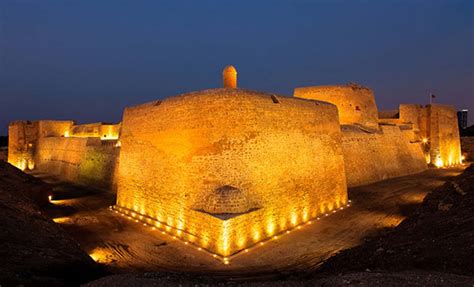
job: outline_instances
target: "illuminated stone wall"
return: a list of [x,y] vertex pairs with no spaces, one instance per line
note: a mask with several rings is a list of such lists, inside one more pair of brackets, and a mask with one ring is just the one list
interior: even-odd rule
[[341,124],[357,124],[371,128],[378,128],[378,112],[373,94],[370,89],[354,84],[347,84],[349,85],[337,86],[318,86],[295,88],[294,93],[294,97],[324,101],[331,103],[337,106],[339,114],[339,119]]
[[430,126],[429,138],[431,163],[433,163],[437,166],[449,166],[455,164],[459,164],[461,161],[461,152],[459,131],[455,107],[443,105],[434,104],[427,107],[429,111],[430,119],[429,128]]
[[223,256],[227,256],[346,203],[347,197],[341,142],[341,136],[336,107],[326,103],[283,97],[241,89],[216,89],[182,95],[126,109],[122,123],[120,164],[118,175],[118,205],[159,221],[177,236]]
[[[355,84],[350,84],[343,86],[320,86],[296,88],[294,92],[295,97],[320,100],[332,103],[337,106],[341,124],[343,152],[348,186],[352,187],[371,183],[390,178],[402,176],[423,171],[427,168],[421,142],[418,138],[418,130],[414,130],[414,125],[402,125],[399,119],[378,119],[378,112],[372,90]],[[417,118],[420,114],[414,106],[413,111]],[[395,111],[390,111],[390,116],[398,113]]]
[[69,137],[79,137],[86,138],[88,137],[99,138],[107,140],[115,140],[119,138],[120,124],[105,124],[100,122],[98,123],[84,124],[80,125],[76,125],[72,126],[68,134]]
[[360,127],[351,125],[346,125],[342,127],[342,143],[346,173],[347,177],[347,183],[349,187],[359,186],[395,177],[403,176],[420,172],[427,168],[425,159],[420,141],[413,141],[414,135],[413,131],[410,126],[386,125],[381,125],[379,131],[374,131],[370,132],[360,129]]
[[400,106],[400,123],[412,123],[416,134],[423,143],[426,155],[426,161],[429,163],[439,167],[461,163],[461,153],[460,140],[456,112],[454,107],[445,105],[435,104],[425,106],[405,104]]
[[8,162],[17,167],[23,170],[28,169],[35,169],[35,164],[34,157],[38,149],[37,142],[40,137],[47,137],[62,136],[70,127],[74,123],[71,121],[16,121],[9,124],[9,130]]
[[119,125],[92,125],[99,127],[97,137],[74,137],[70,136],[75,127],[82,127],[73,125],[73,121],[16,121],[9,124],[9,144],[8,161],[22,170],[36,170],[57,176],[63,180],[109,188],[115,186],[115,170],[117,165],[119,149],[117,140],[101,140],[100,134],[110,129],[114,131],[118,130]]
[[35,155],[36,168],[41,171],[49,174],[59,176],[61,179],[78,183],[113,189],[115,185],[115,176],[118,163],[118,157],[120,148],[116,147],[117,141],[112,140],[104,141],[99,138],[49,137],[39,138],[37,151]]

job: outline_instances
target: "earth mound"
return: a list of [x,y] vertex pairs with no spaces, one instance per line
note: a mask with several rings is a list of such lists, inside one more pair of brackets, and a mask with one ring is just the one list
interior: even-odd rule
[[7,163],[0,161],[0,278],[0,286],[54,286],[75,285],[92,280],[100,275],[100,269],[94,261],[84,252],[80,248],[76,242],[65,233],[63,229],[42,213],[39,205],[44,205],[52,190],[48,185],[33,177],[24,173]]

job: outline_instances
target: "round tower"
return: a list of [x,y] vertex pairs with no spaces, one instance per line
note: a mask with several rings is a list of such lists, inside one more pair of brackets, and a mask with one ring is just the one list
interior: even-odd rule
[[237,88],[237,72],[234,66],[230,65],[229,65],[225,67],[223,71],[223,84],[224,88]]

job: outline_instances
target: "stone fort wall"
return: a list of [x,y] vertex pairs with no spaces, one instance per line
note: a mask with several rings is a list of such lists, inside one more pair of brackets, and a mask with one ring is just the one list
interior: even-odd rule
[[[121,138],[122,146],[119,171],[117,205],[155,219],[176,231],[175,235],[204,247],[213,252],[226,256],[346,203],[347,197],[340,132],[336,108],[332,104],[283,97],[244,90],[218,89],[183,95],[131,108],[125,109]],[[211,214],[210,210],[223,209],[209,206],[216,202],[228,204],[228,211],[249,206],[249,210],[239,214]],[[218,192],[225,186],[232,186],[232,198]]]
[[45,137],[38,141],[39,148],[34,159],[38,170],[54,175],[59,176],[63,179],[81,184],[115,189],[115,170],[118,165],[119,148],[116,147],[117,141],[112,140],[108,141],[103,141],[99,138]]
[[[10,124],[9,129],[9,144],[8,161],[22,170],[38,170],[45,173],[58,176],[62,179],[82,184],[89,184],[100,187],[109,188],[115,188],[115,170],[118,165],[118,159],[119,149],[117,140],[101,140],[100,135],[83,133],[84,128],[79,125],[74,125],[74,121],[17,121]],[[93,130],[106,131],[119,129],[119,125],[107,125],[102,129],[99,124],[84,125],[88,127],[94,126]],[[81,130],[79,136],[75,137],[74,130]]]
[[318,86],[295,88],[294,93],[294,97],[317,100],[331,103],[337,106],[338,110],[339,118],[341,124],[356,124],[371,128],[378,128],[378,112],[373,94],[370,89],[354,84],[347,84],[349,85],[335,86]]
[[414,141],[414,134],[411,128],[405,126],[389,125],[381,125],[379,131],[366,131],[357,126],[349,125],[341,126],[342,134],[342,143],[347,180],[348,187],[353,187],[367,184],[391,178],[403,176],[420,172],[426,169],[427,166],[420,141]]
[[428,163],[439,167],[452,165],[461,163],[461,147],[458,124],[455,110],[452,106],[437,104],[428,105],[424,107],[420,105],[410,104],[402,104],[400,107],[399,118],[395,120],[402,124],[408,123],[413,125],[413,129],[415,133],[423,142],[423,147],[425,151],[425,155]]
[[363,185],[390,178],[421,172],[427,168],[421,142],[414,133],[412,125],[403,125],[398,121],[385,120],[383,125],[379,125],[378,111],[372,91],[367,88],[353,84],[341,86],[323,86],[296,88],[294,92],[295,97],[325,101],[336,104],[341,124],[342,144],[347,182],[349,187]]

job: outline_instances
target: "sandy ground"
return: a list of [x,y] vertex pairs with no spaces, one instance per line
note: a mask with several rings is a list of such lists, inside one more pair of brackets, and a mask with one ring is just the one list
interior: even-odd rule
[[42,212],[42,207],[49,205],[48,196],[51,191],[51,186],[23,172],[7,163],[0,161],[0,286],[74,286],[97,278],[104,275],[103,270],[79,247],[74,239],[66,234],[63,229]]
[[82,248],[97,261],[106,265],[110,271],[116,273],[141,271],[178,272],[185,272],[219,276],[227,278],[244,279],[256,278],[261,279],[302,272],[310,272],[315,269],[326,259],[341,250],[355,246],[385,229],[396,226],[418,206],[429,191],[441,185],[448,179],[461,173],[465,167],[458,167],[447,169],[431,169],[419,174],[385,181],[349,190],[349,197],[352,201],[352,206],[304,227],[300,230],[291,233],[232,259],[229,265],[225,265],[203,252],[190,247],[179,241],[113,213],[107,207],[115,203],[115,195],[109,192],[85,188],[57,182],[53,179],[39,173],[33,174],[54,185],[55,202],[53,207],[48,210],[48,214],[79,242]]

